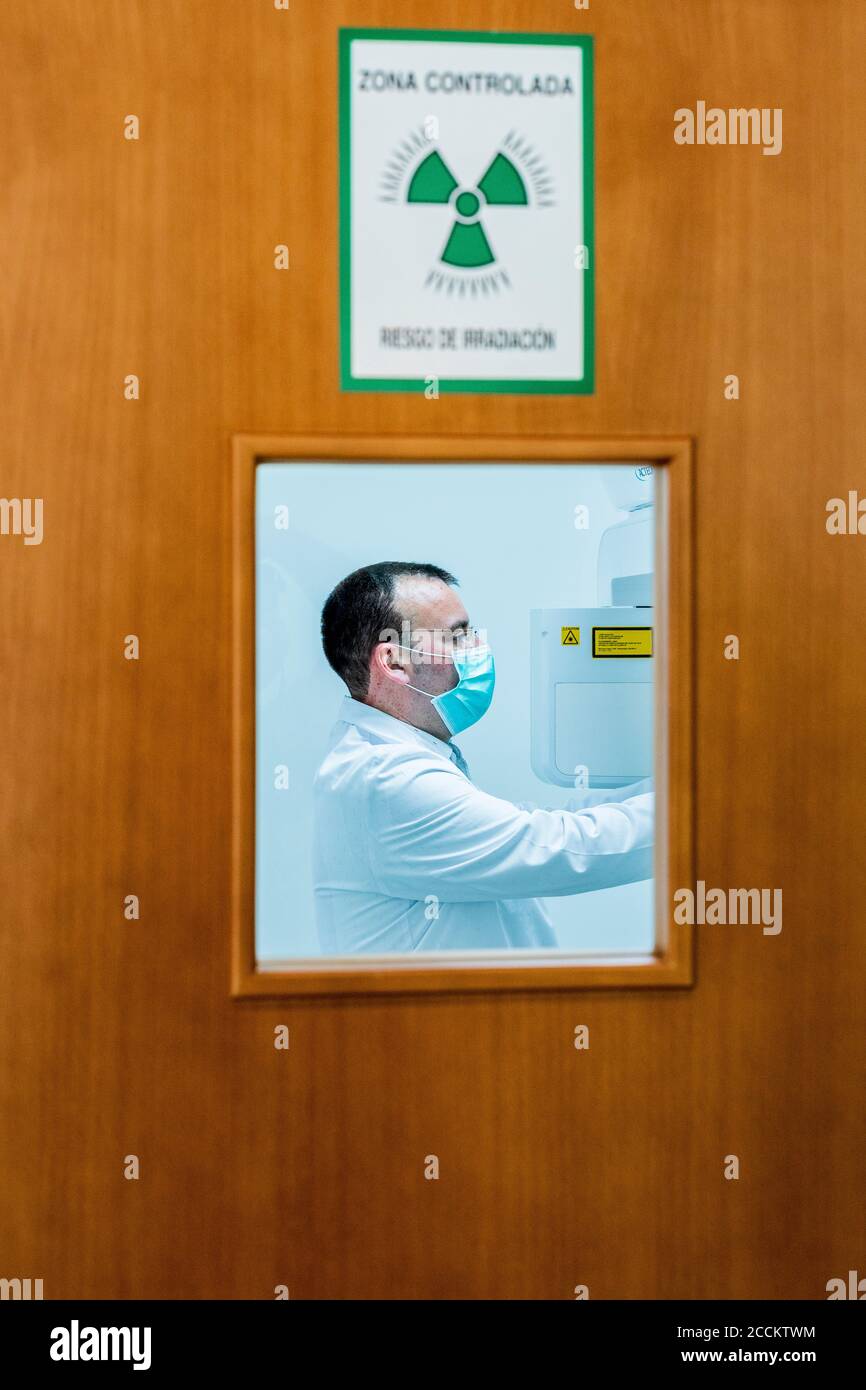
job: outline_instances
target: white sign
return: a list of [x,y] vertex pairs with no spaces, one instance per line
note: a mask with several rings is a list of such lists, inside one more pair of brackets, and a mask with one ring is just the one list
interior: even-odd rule
[[592,39],[586,36],[345,29],[340,32],[341,292],[341,382],[344,390],[367,390],[587,393],[593,391]]

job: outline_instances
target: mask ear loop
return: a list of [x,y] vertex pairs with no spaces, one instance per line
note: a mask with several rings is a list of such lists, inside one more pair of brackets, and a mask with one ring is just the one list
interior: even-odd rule
[[[439,697],[436,695],[432,695],[418,687],[416,687],[410,683],[406,682],[407,687],[422,694],[431,701],[432,701]],[[413,649],[402,644],[397,643],[396,645],[402,649],[412,651]]]
[[[424,695],[432,701],[440,697],[437,695],[432,695],[406,681],[406,687]],[[471,650],[488,654],[490,649],[489,643],[485,643],[476,648]],[[408,647],[404,644],[396,643],[395,645],[404,650],[413,651],[413,648]],[[460,678],[460,672],[452,656],[452,663],[458,671],[458,685]],[[439,692],[444,695],[450,692]]]

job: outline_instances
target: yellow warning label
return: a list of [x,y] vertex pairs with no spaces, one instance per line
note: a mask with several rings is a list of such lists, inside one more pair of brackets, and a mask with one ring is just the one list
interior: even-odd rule
[[653,653],[653,628],[646,627],[603,628],[593,626],[593,657],[651,657]]
[[561,629],[561,645],[566,646],[575,646],[580,644],[580,628],[572,626],[563,626]]

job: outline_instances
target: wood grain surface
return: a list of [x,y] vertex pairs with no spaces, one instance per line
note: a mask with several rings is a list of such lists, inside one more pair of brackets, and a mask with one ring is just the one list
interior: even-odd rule
[[[568,1299],[584,1283],[593,1298],[824,1298],[827,1279],[864,1266],[864,738],[866,538],[826,533],[826,501],[866,483],[864,464],[866,6],[842,0],[597,0],[583,13],[562,0],[293,0],[287,13],[265,0],[23,0],[3,8],[0,173],[2,496],[44,498],[44,543],[0,535],[2,704],[0,976],[0,1276],[43,1278],[46,1298],[270,1298],[280,1283],[296,1298]],[[240,1000],[229,997],[231,850],[231,438],[237,434],[687,436],[695,439],[696,873],[710,885],[784,889],[784,929],[700,927],[695,988],[416,999]],[[597,389],[592,397],[349,395],[338,390],[336,32],[339,24],[589,31],[596,39]],[[784,151],[675,145],[672,113],[697,102],[784,109]],[[291,270],[274,271],[275,244],[290,246]],[[124,897],[140,895],[141,920],[124,920]],[[575,1025],[591,1027],[589,1051],[573,1049]],[[439,1155],[440,1181],[423,1180],[427,1154]],[[124,377],[140,376],[140,400],[124,400]],[[724,399],[726,374],[740,375],[740,400]],[[740,661],[722,658],[729,633],[740,636]],[[290,1050],[273,1049],[278,1023],[291,1028]],[[142,121],[139,141],[122,138],[129,113]],[[140,661],[122,657],[129,633],[140,637]],[[139,1181],[122,1176],[127,1154],[141,1159]],[[728,1154],[740,1157],[740,1180],[723,1179]]]

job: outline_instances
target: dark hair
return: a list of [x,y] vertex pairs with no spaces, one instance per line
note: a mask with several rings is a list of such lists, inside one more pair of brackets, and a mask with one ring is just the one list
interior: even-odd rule
[[324,653],[332,669],[342,678],[350,692],[356,698],[366,696],[369,684],[369,663],[372,652],[386,630],[399,631],[403,617],[394,606],[394,593],[397,580],[404,576],[419,576],[437,579],[449,585],[459,582],[449,572],[433,564],[390,561],[363,567],[353,572],[337,584],[324,604],[321,617],[321,634]]

